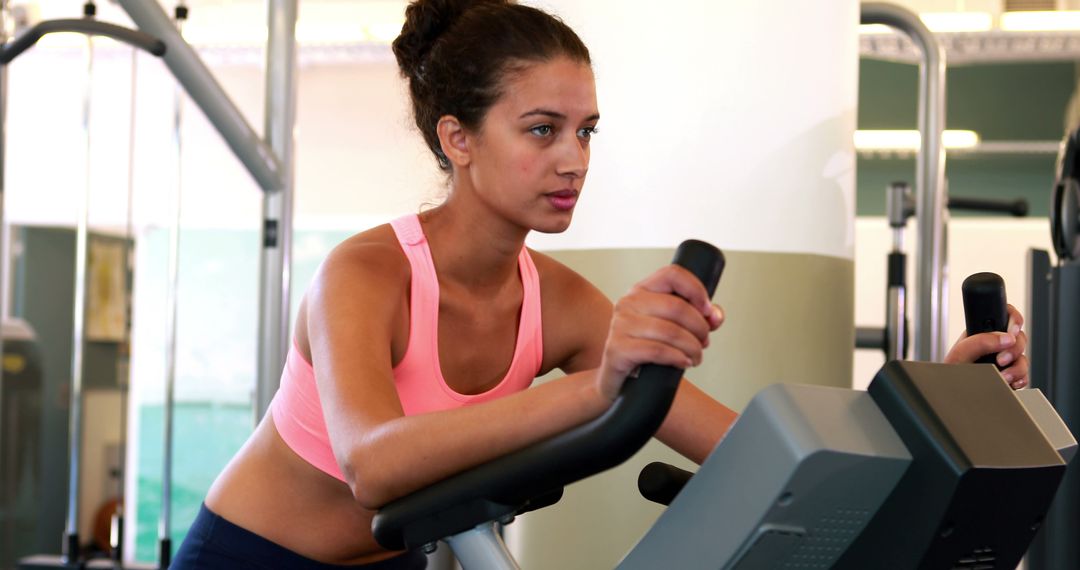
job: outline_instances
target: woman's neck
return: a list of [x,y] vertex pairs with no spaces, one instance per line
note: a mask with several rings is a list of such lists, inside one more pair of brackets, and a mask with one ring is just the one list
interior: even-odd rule
[[450,198],[442,205],[420,214],[420,218],[440,280],[463,285],[476,292],[501,289],[509,279],[517,280],[518,258],[528,230],[515,225],[466,200],[457,199],[453,192]]

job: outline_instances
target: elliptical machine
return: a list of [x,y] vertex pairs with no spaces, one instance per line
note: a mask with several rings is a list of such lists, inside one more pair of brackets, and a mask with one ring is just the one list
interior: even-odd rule
[[[1039,390],[1011,391],[992,364],[951,365],[893,361],[882,367],[867,392],[827,387],[778,384],[760,391],[696,474],[662,478],[658,486],[648,472],[638,482],[647,497],[661,497],[670,507],[617,566],[624,570],[664,568],[697,569],[849,568],[1010,569],[1016,566],[1046,516],[1069,459],[1075,454],[1077,442]],[[430,551],[439,539],[447,541],[465,570],[519,568],[496,532],[496,523],[508,524],[518,514],[557,502],[564,485],[615,466],[634,454],[655,432],[669,408],[683,370],[648,365],[636,378],[628,378],[618,399],[602,417],[537,444],[470,469],[386,505],[373,520],[374,538],[387,549],[421,548]],[[983,302],[966,303],[971,331],[1004,330],[1007,320],[1001,280],[981,277],[968,289]],[[675,262],[683,265],[686,257],[707,259],[694,265],[717,268],[712,247],[698,242],[680,245]],[[673,467],[645,468],[670,474]],[[711,294],[716,283],[703,280]],[[696,275],[720,273],[716,268]]]
[[[1063,138],[1057,162],[1057,173],[1051,196],[1050,213],[1051,240],[1058,262],[1052,263],[1048,251],[1031,249],[1028,253],[1029,305],[1026,310],[1030,344],[1031,386],[1044,392],[1073,433],[1080,429],[1080,352],[1075,349],[1080,334],[1080,127]],[[1080,559],[1080,546],[1075,539],[1080,523],[1080,472],[1073,461],[1065,476],[1054,505],[1048,515],[1044,529],[1035,539],[1028,560],[1029,569],[1040,570],[1075,567]]]

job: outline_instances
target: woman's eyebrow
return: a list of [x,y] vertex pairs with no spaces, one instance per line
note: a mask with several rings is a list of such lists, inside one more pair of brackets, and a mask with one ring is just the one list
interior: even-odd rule
[[537,108],[522,114],[519,118],[524,118],[536,115],[548,117],[555,119],[566,120],[566,115],[554,111],[541,108]]
[[[519,118],[519,119],[537,115],[559,120],[564,120],[567,118],[565,114],[555,111],[542,108],[537,108],[523,113]],[[600,117],[599,112],[586,117],[585,121],[597,121]]]

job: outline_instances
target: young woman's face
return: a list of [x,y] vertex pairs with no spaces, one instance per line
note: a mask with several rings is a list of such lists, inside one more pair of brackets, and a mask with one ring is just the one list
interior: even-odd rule
[[548,62],[532,64],[504,80],[503,95],[489,110],[478,133],[472,136],[472,162],[468,173],[478,196],[503,215],[526,228],[548,233],[563,231],[568,227],[588,170],[590,155],[590,140],[599,119],[593,72],[588,65],[565,58],[559,58]]

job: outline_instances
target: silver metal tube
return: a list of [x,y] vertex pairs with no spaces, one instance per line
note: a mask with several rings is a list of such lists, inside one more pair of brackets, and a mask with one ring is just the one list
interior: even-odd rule
[[521,570],[519,566],[510,554],[502,538],[496,530],[494,522],[489,522],[477,526],[473,529],[445,539],[446,543],[450,545],[463,570]]
[[83,358],[85,339],[85,303],[86,297],[88,249],[88,210],[91,179],[91,147],[90,126],[94,40],[92,36],[86,36],[87,50],[85,84],[83,98],[83,133],[85,157],[85,184],[77,200],[77,217],[74,284],[73,322],[69,427],[69,486],[66,531],[68,537],[78,536],[78,503],[81,459]]
[[[8,65],[0,65],[0,322],[8,317],[8,308],[9,274],[7,270],[9,257],[9,242],[8,227],[4,209],[5,196],[4,192],[6,139],[6,117],[8,94]],[[8,41],[7,28],[9,20],[9,0],[0,0],[0,47]],[[4,381],[1,366],[0,368],[0,426],[3,426],[3,412],[4,408],[3,391]],[[0,334],[0,356],[3,351],[3,340]],[[12,533],[7,533],[10,538]]]
[[947,311],[944,289],[946,267],[945,250],[945,218],[946,196],[944,181],[945,151],[941,141],[945,123],[945,76],[946,62],[944,50],[916,14],[903,7],[881,3],[863,3],[861,9],[861,23],[866,24],[882,24],[890,26],[910,37],[921,53],[919,73],[918,127],[921,134],[921,143],[916,166],[916,211],[918,236],[917,263],[915,295],[917,306],[914,322],[914,359],[927,361],[941,361],[945,351],[944,329]]
[[[164,396],[163,429],[162,503],[160,513],[158,535],[160,541],[170,540],[171,526],[173,435],[175,396],[177,328],[181,214],[182,210],[182,159],[183,147],[182,143],[183,93],[178,85],[174,90],[173,140],[176,163],[173,218],[169,234],[168,277],[166,298],[165,392]],[[182,35],[183,22],[176,21],[177,33]]]
[[901,229],[905,228],[910,215],[910,188],[906,182],[894,182],[887,187],[886,194],[886,214],[890,227],[897,229]]
[[886,331],[885,338],[886,342],[885,351],[887,361],[905,359],[904,349],[906,329],[905,325],[906,313],[906,294],[904,287],[893,286],[888,289],[887,296]]
[[294,131],[296,112],[296,80],[297,70],[295,28],[298,14],[298,0],[268,0],[269,35],[267,48],[266,81],[265,130],[268,144],[279,159],[281,185],[280,192],[264,192],[262,250],[260,267],[259,332],[256,398],[256,419],[264,415],[277,388],[288,349],[290,305],[293,194],[295,179],[294,156]]
[[[5,160],[6,144],[6,121],[8,70],[6,65],[0,65],[0,322],[7,318],[8,312],[7,296],[10,289],[8,285],[8,271],[9,249],[8,229],[3,205],[4,199]],[[0,0],[0,47],[7,43],[7,29],[9,18],[9,0]],[[9,516],[6,527],[1,533],[6,537],[0,547],[10,549],[14,533],[14,517]],[[4,379],[0,365],[0,437],[4,434]],[[3,351],[3,340],[0,334],[0,357]],[[13,424],[9,429],[15,429]]]
[[268,192],[280,190],[284,184],[278,159],[268,145],[260,139],[193,49],[178,33],[171,18],[167,16],[158,2],[142,0],[118,0],[119,4],[130,16],[139,29],[160,39],[167,45],[167,53],[163,56],[166,64],[194,102],[199,106],[222,136],[240,161],[246,167],[263,190]]

